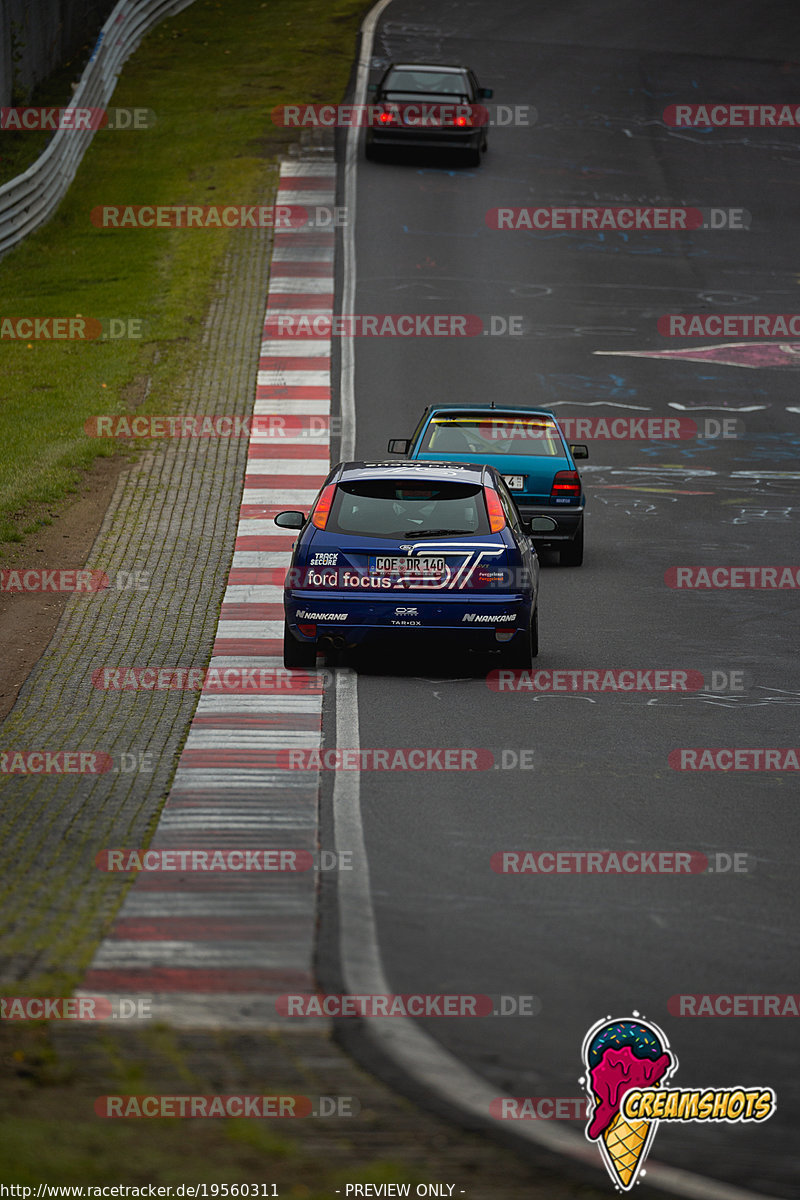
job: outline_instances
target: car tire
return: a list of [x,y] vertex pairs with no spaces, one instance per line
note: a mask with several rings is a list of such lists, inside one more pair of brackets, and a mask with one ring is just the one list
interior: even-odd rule
[[504,665],[521,670],[530,670],[532,666],[532,659],[538,655],[538,605],[533,612],[529,629],[527,633],[518,633],[515,637],[501,652],[501,660]]
[[533,612],[531,623],[531,659],[538,657],[539,647],[538,622],[538,603]]
[[314,669],[316,663],[317,643],[307,643],[298,641],[292,634],[287,622],[284,625],[283,656],[284,667],[291,670]]
[[470,148],[465,154],[465,165],[469,167],[479,167],[481,160],[481,151],[479,146],[475,148]]
[[584,550],[584,528],[582,522],[577,534],[569,544],[560,550],[560,565],[568,567],[577,567],[582,565]]

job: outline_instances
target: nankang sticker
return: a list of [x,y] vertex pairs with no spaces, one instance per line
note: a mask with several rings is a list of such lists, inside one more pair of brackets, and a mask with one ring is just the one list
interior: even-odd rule
[[323,621],[344,621],[348,619],[348,613],[320,612],[312,612],[305,610],[298,610],[296,614],[296,619]]
[[462,622],[477,623],[495,624],[503,622],[511,622],[516,620],[516,613],[489,614],[465,613],[462,618]]

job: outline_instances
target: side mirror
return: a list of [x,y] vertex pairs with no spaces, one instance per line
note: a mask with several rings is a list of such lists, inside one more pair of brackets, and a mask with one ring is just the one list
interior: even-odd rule
[[556,530],[557,526],[556,521],[549,517],[545,516],[532,517],[528,524],[531,533],[548,533]]
[[302,512],[293,510],[289,510],[278,513],[274,518],[274,523],[282,528],[293,529],[301,529],[305,523],[307,518]]
[[411,444],[410,439],[391,439],[388,443],[388,453],[395,454],[408,454]]
[[478,98],[483,99],[491,99],[493,96],[493,88],[480,88],[478,91]]
[[574,459],[578,460],[581,459],[589,459],[588,447],[584,444],[576,444],[574,445],[570,445],[570,451]]

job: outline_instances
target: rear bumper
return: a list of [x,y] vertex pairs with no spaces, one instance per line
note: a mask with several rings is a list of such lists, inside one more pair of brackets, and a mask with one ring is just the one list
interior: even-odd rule
[[402,148],[478,149],[483,143],[484,131],[480,126],[469,130],[426,128],[427,129],[398,126],[393,128],[369,129],[366,135],[366,144],[371,147]]
[[[457,600],[443,600],[440,595],[433,597],[409,593],[407,597],[394,593],[391,599],[384,596],[367,596],[355,598],[349,593],[327,593],[322,600],[318,592],[296,591],[286,594],[284,603],[287,622],[297,639],[308,643],[326,641],[339,645],[353,646],[372,638],[410,638],[416,641],[431,640],[460,642],[484,649],[495,649],[511,640],[515,633],[530,627],[534,599],[533,594],[520,592],[471,596]],[[300,626],[315,625],[315,634],[304,633]]]
[[556,522],[556,529],[551,532],[542,534],[537,532],[531,535],[536,546],[544,548],[551,546],[556,547],[574,539],[580,532],[584,517],[584,506],[558,508],[544,505],[532,506],[518,501],[519,511],[524,521],[528,522],[532,517],[548,517]]

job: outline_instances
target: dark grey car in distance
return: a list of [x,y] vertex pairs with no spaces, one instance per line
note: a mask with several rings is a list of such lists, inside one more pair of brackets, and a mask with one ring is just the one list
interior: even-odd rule
[[479,101],[493,97],[493,89],[480,87],[471,69],[461,65],[417,64],[391,64],[375,88],[371,103],[372,114],[367,131],[365,151],[368,158],[375,159],[382,148],[429,148],[461,151],[469,166],[477,166],[487,147],[488,110]]

